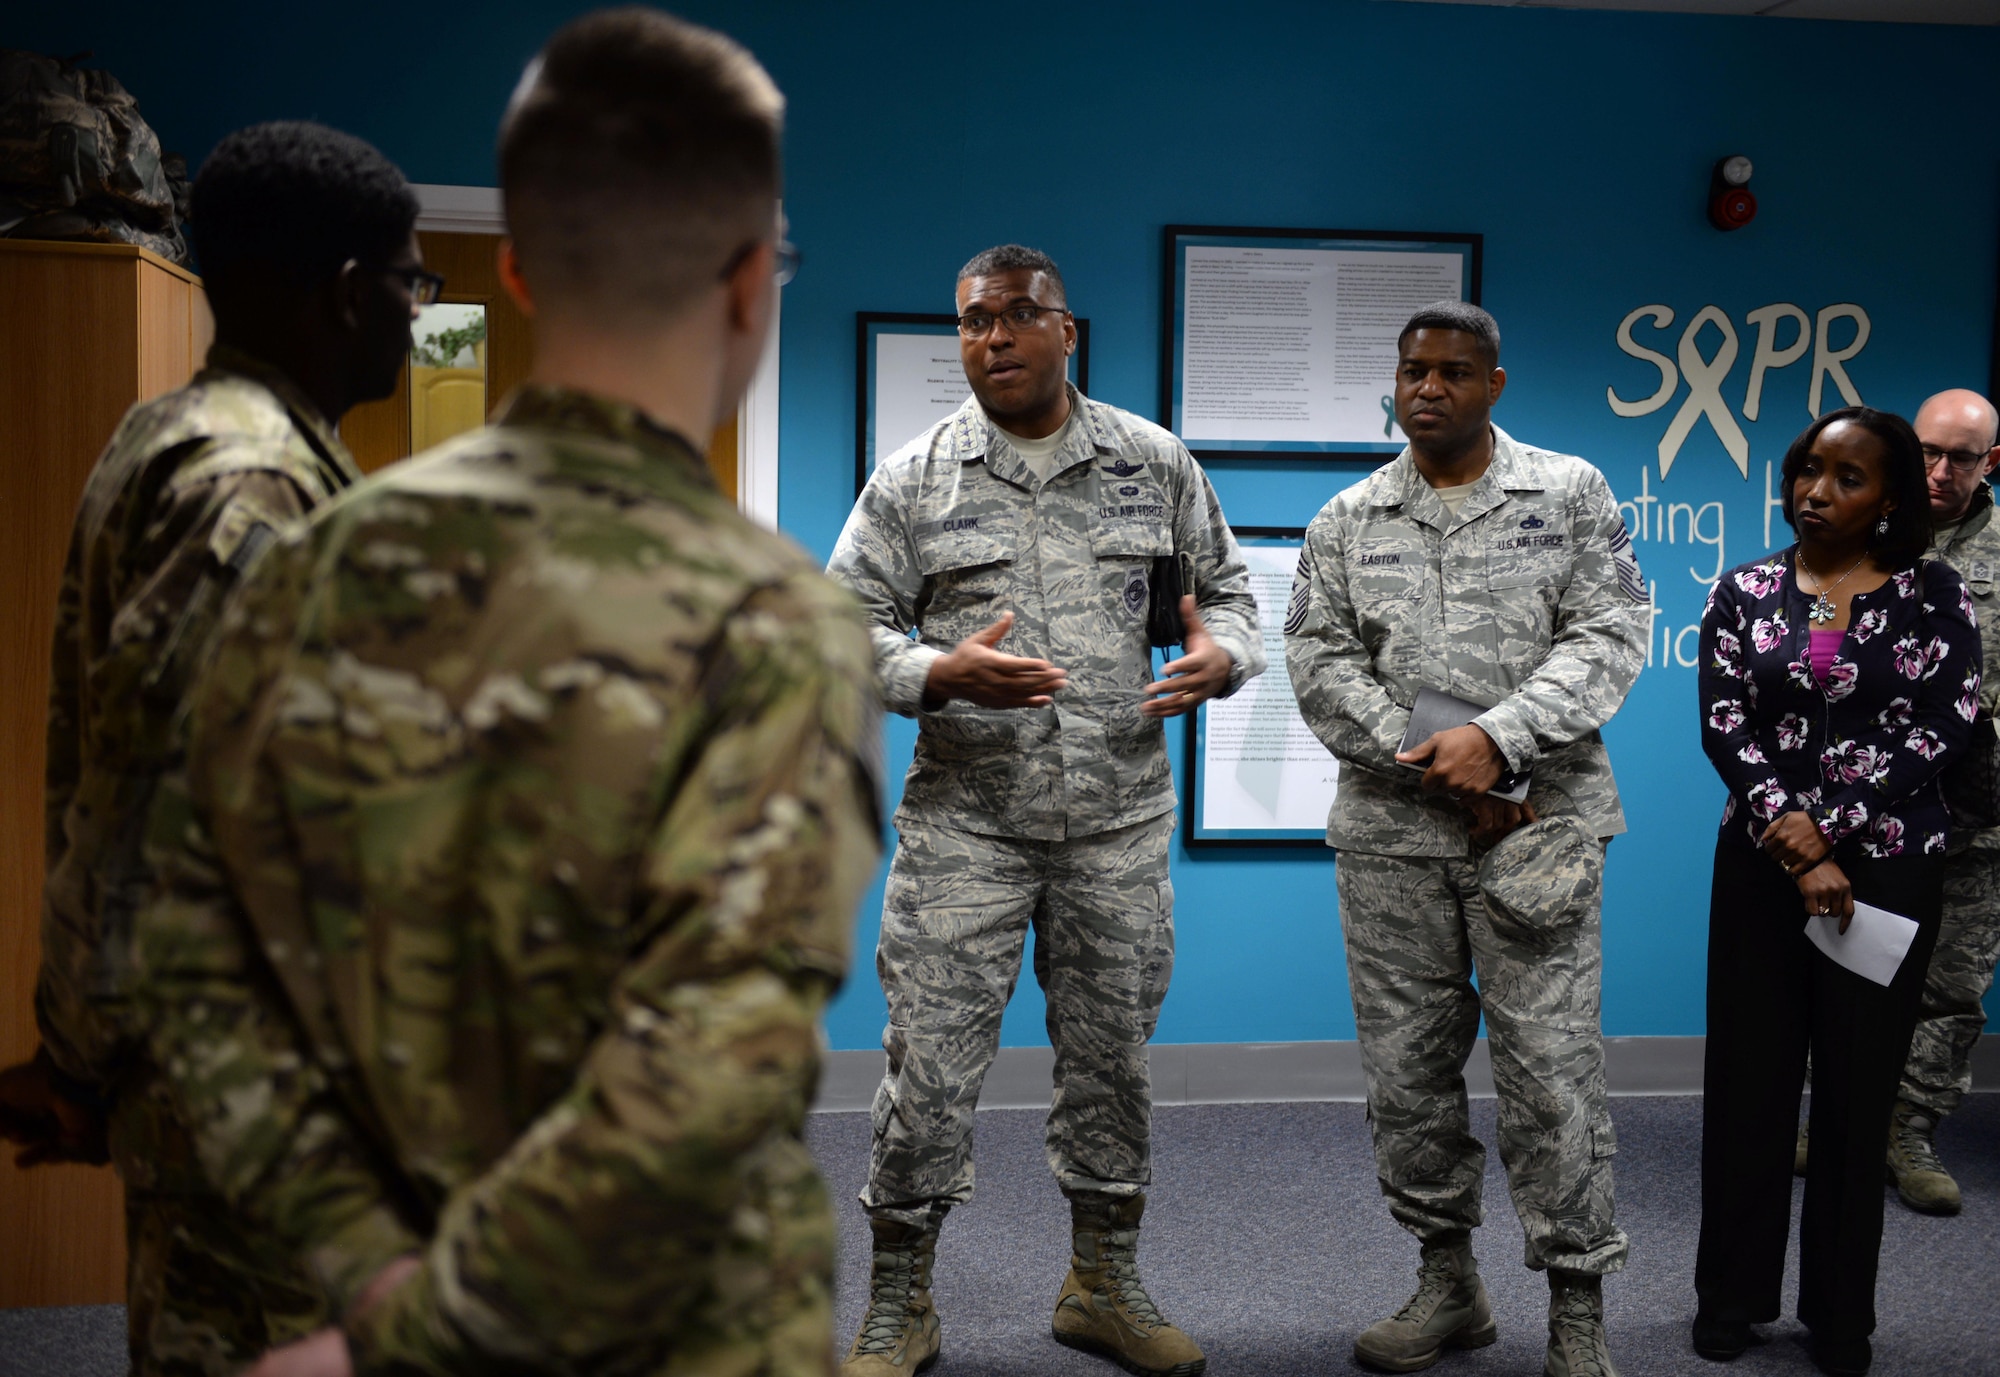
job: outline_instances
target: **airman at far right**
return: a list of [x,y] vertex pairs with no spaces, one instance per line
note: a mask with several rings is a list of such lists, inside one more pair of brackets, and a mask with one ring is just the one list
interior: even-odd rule
[[[1977,392],[1953,388],[1925,400],[1913,422],[1924,456],[1934,536],[1926,558],[1943,560],[1961,575],[1971,593],[1984,647],[1979,711],[1969,763],[1945,775],[1945,797],[1954,823],[1947,846],[1942,920],[1922,993],[1919,1016],[1893,1112],[1886,1167],[1904,1204],[1924,1214],[1955,1215],[1962,1209],[1962,1192],[1937,1153],[1934,1132],[1958,1108],[1971,1086],[1971,1055],[1987,1024],[1983,1001],[2000,959],[2000,740],[1993,721],[2000,707],[2000,603],[2000,525],[1994,522],[1995,500],[1988,478],[2000,464],[2000,412]],[[1796,1164],[1798,1175],[1805,1173],[1809,1143],[1801,1125]]]

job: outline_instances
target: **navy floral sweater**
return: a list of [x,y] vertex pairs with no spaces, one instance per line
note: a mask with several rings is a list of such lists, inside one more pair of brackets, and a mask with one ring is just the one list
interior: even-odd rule
[[1980,644],[1970,596],[1957,572],[1936,560],[1896,574],[1875,591],[1854,595],[1851,621],[1823,687],[1809,666],[1808,596],[1797,586],[1792,548],[1727,572],[1711,590],[1702,625],[1699,685],[1703,748],[1731,792],[1721,826],[1755,843],[1768,823],[1784,812],[1802,810],[1843,854],[1870,857],[1944,853],[1949,823],[1936,778],[1954,754],[1966,748],[1978,706]]

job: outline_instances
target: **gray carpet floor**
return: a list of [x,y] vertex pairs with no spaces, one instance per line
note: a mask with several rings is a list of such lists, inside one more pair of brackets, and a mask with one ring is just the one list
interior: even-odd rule
[[[1156,1112],[1156,1179],[1142,1240],[1141,1263],[1155,1299],[1206,1347],[1215,1377],[1284,1377],[1353,1372],[1352,1335],[1402,1302],[1414,1281],[1416,1246],[1390,1222],[1376,1190],[1361,1105],[1335,1103],[1167,1108]],[[978,1115],[979,1197],[945,1224],[935,1288],[946,1342],[937,1377],[1108,1377],[1115,1368],[1052,1343],[1046,1325],[1067,1258],[1066,1210],[1042,1163],[1040,1113],[992,1110]],[[1878,1292],[1877,1373],[1956,1377],[2000,1375],[2000,1095],[1977,1095],[1941,1129],[1938,1145],[1966,1193],[1966,1213],[1952,1220],[1918,1217],[1890,1197]],[[1617,1167],[1619,1219],[1634,1241],[1630,1266],[1606,1286],[1615,1357],[1626,1377],[1719,1376],[1687,1347],[1698,1209],[1699,1099],[1622,1097],[1613,1104],[1621,1144]],[[1534,1375],[1541,1371],[1546,1291],[1542,1278],[1519,1267],[1521,1240],[1495,1156],[1488,1159],[1488,1222],[1476,1242],[1500,1324],[1500,1342],[1483,1351],[1448,1355],[1437,1373]],[[0,1312],[0,1373],[7,1377],[117,1377],[124,1372],[120,1307]],[[851,1339],[864,1298],[866,1230],[851,1197],[866,1165],[866,1115],[816,1115],[809,1136],[842,1204],[839,1339]],[[1769,1342],[1732,1365],[1732,1377],[1812,1373],[1794,1321],[1766,1327]],[[1494,1102],[1474,1102],[1475,1130],[1491,1144]]]

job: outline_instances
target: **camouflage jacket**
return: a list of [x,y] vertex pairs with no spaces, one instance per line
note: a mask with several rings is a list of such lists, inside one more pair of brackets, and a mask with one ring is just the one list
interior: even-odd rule
[[[1968,510],[1954,531],[1945,540],[1934,539],[1927,557],[1944,561],[1959,573],[1972,597],[1976,621],[1981,629],[1982,663],[1980,702],[1988,717],[2000,716],[2000,525],[1994,521],[1996,505],[1992,487],[1983,481],[1974,491]],[[2000,851],[2000,828],[1952,827],[1948,850],[1954,854],[1963,850]],[[1990,724],[1977,724],[1974,732],[1994,730]]]
[[46,880],[36,1009],[41,1035],[59,1069],[82,1085],[102,1090],[118,1068],[130,977],[128,945],[132,912],[148,890],[140,843],[154,783],[171,762],[172,727],[193,668],[210,641],[224,595],[272,536],[359,479],[353,461],[315,407],[282,373],[220,345],[187,387],[136,407],[125,417],[90,475],[75,518],[58,604],[49,700],[45,797]]
[[1394,762],[1417,691],[1426,685],[1490,708],[1477,719],[1513,770],[1532,769],[1530,800],[1543,815],[1576,814],[1601,838],[1626,830],[1612,772],[1597,729],[1616,712],[1644,664],[1648,601],[1622,517],[1602,473],[1580,459],[1522,445],[1495,426],[1493,459],[1454,519],[1416,468],[1409,451],[1336,497],[1313,519],[1301,554],[1286,624],[1287,661],[1300,712],[1343,767],[1326,837],[1334,847],[1391,855],[1468,855],[1466,816],[1456,805],[1424,795],[1418,771]]
[[[919,739],[898,816],[987,834],[1050,840],[1124,827],[1173,809],[1174,793],[1161,720],[1140,715],[1141,689],[1154,678],[1145,625],[1152,561],[1180,550],[1194,557],[1198,607],[1213,638],[1235,660],[1229,691],[1264,669],[1265,659],[1247,570],[1208,479],[1174,435],[1125,411],[1086,399],[1072,387],[1073,422],[1044,484],[989,422],[975,398],[879,464],[836,545],[828,572],[857,594],[869,619],[887,707],[920,720]],[[994,710],[955,700],[936,713],[921,709],[930,664],[964,637],[989,625],[1005,610],[1016,614],[1001,651],[1048,660],[1068,671],[1068,686],[1047,709]]]
[[495,423],[383,474],[269,552],[232,607],[191,707],[186,787],[162,789],[150,832],[164,893],[142,918],[140,950],[153,1031],[211,1171],[244,1218],[295,1246],[342,1302],[389,1258],[395,1217],[428,1238],[421,1271],[347,1330],[358,1373],[825,1373],[831,1358],[832,1210],[800,1134],[820,1067],[818,1016],[847,968],[854,908],[879,859],[877,705],[867,636],[853,605],[792,545],[737,514],[691,447],[628,408],[555,388],[528,388],[507,402]]

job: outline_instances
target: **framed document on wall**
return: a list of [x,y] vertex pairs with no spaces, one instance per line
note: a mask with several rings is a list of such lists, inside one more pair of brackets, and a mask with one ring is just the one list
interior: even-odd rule
[[1305,534],[1302,528],[1237,527],[1233,529],[1247,563],[1268,662],[1267,670],[1227,698],[1209,700],[1186,716],[1186,844],[1191,847],[1271,845],[1322,846],[1338,777],[1338,763],[1300,717],[1285,665],[1283,631],[1295,567]]
[[[956,315],[944,314],[859,312],[857,316],[857,418],[856,493],[864,486],[878,459],[891,453],[958,408],[971,393],[960,360]],[[1076,317],[1077,347],[1070,360],[1069,377],[1081,392],[1088,393],[1089,320]]]
[[1186,226],[1165,229],[1165,294],[1161,420],[1200,459],[1236,457],[1284,458],[1398,452],[1405,443],[1392,404],[1398,334],[1417,308],[1440,299],[1479,301],[1482,239],[1478,234]]

